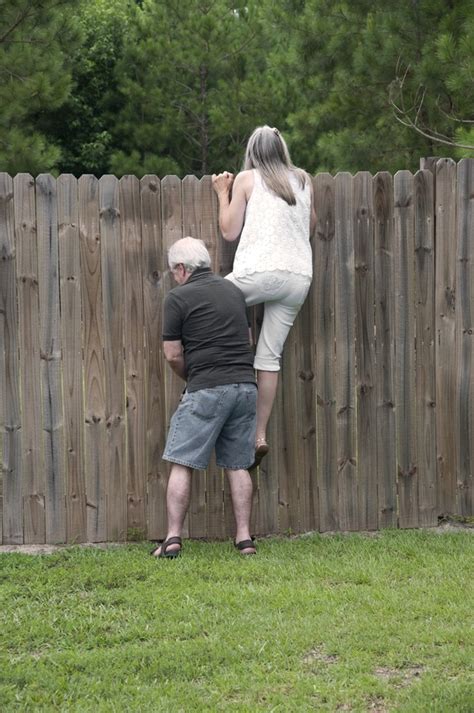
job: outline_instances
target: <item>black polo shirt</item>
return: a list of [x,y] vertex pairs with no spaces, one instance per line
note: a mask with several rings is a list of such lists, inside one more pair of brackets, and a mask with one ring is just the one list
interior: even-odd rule
[[249,343],[249,336],[245,302],[242,292],[231,282],[214,274],[207,268],[199,268],[188,278],[187,282],[172,289],[165,298],[164,311],[163,341],[181,340],[183,345],[188,392],[225,384],[249,382],[255,383],[255,375],[253,367],[253,356]]

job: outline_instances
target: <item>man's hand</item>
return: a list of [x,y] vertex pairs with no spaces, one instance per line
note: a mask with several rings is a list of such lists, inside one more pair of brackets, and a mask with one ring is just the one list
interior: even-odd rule
[[234,179],[234,174],[226,171],[219,174],[212,174],[212,184],[213,188],[217,195],[224,194],[228,196],[230,192]]
[[184,380],[186,380],[186,374],[183,349],[181,340],[176,340],[174,341],[163,341],[163,349],[165,358],[172,369],[178,376]]

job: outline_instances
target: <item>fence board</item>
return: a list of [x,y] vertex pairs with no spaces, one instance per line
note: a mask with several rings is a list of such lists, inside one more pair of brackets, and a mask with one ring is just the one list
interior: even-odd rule
[[312,305],[314,301],[312,286],[293,328],[296,342],[296,410],[297,430],[300,436],[301,450],[301,463],[299,473],[299,490],[298,494],[300,519],[299,528],[301,532],[319,529],[319,504],[317,484],[316,461],[316,417],[315,412],[316,402],[314,330]]
[[456,251],[453,247],[456,230],[456,164],[450,159],[442,159],[437,163],[436,176],[436,235],[435,302],[436,316],[435,320],[436,336],[436,416],[438,483],[438,514],[454,513],[456,508],[457,456],[456,440],[458,431],[456,393],[457,370],[456,337],[455,295],[456,279]]
[[[224,507],[224,487],[229,487],[224,485],[224,475],[222,469],[217,468],[214,454],[206,473],[206,532],[208,537],[215,538],[223,538],[227,535],[231,535],[234,528],[232,511],[228,506],[227,511],[227,522],[229,530],[226,534],[226,526]],[[205,176],[200,180],[201,198],[200,218],[201,222],[201,237],[204,241],[211,257],[211,267],[215,272],[219,272],[219,258],[223,240],[220,239],[217,222],[217,207],[216,196],[212,188],[210,176]]]
[[[208,246],[215,256],[216,250],[216,244],[211,245],[210,236],[202,235],[201,190],[209,190],[209,186],[202,184],[196,176],[186,176],[182,182],[183,228],[183,235],[193,237],[197,239],[207,239]],[[208,475],[208,471],[197,471],[193,473],[192,486],[192,493],[189,511],[189,531],[191,537],[205,537],[206,533],[206,480]]]
[[22,481],[24,544],[46,542],[45,519],[45,472],[42,459],[42,438],[40,372],[39,313],[39,287],[35,196],[35,181],[29,174],[18,174],[14,180],[15,226],[17,257],[17,269],[20,365],[20,390],[22,421],[21,446],[22,450]]
[[297,334],[299,330],[293,326],[288,336],[282,355],[280,376],[282,384],[282,417],[285,425],[282,435],[285,468],[280,469],[280,501],[284,504],[280,513],[280,527],[284,532],[295,533],[300,531],[300,518],[298,492],[299,488],[300,471],[303,466],[302,451],[303,444],[300,429],[301,425],[298,412],[297,387],[297,350],[303,346],[297,343]]
[[414,179],[415,232],[416,336],[416,425],[419,511],[419,526],[429,526],[437,524],[436,496],[436,488],[435,377],[434,272],[434,218],[433,175],[429,169],[416,172]]
[[105,382],[103,313],[100,224],[99,207],[99,182],[93,175],[84,175],[79,179],[78,186],[80,250],[81,262],[81,285],[83,332],[84,410],[84,454],[86,497],[86,514],[87,540],[93,542],[107,540],[106,519],[106,489],[107,485]]
[[46,476],[45,505],[46,515],[46,537],[48,542],[60,543],[66,541],[65,481],[66,483],[63,404],[61,362],[59,280],[57,193],[56,181],[48,174],[41,174],[36,180],[36,205],[37,209],[40,327],[41,372],[43,445],[44,465]]
[[142,264],[142,240],[140,226],[140,186],[138,178],[134,176],[125,176],[119,181],[119,196],[125,282],[124,329],[127,450],[127,529],[133,537],[143,536],[146,531],[145,504],[145,424],[146,414],[145,403],[144,320]]
[[141,212],[145,336],[146,346],[145,359],[146,442],[147,510],[148,538],[153,539],[163,539],[166,535],[166,486],[167,482],[166,467],[162,459],[166,433],[166,422],[164,384],[164,370],[170,368],[165,365],[162,350],[162,307],[165,278],[167,271],[166,255],[163,249],[161,227],[161,192],[160,181],[154,174],[142,177],[140,186]]
[[[3,530],[3,542],[7,544],[17,544],[23,542],[22,471],[21,446],[21,421],[19,383],[17,302],[16,281],[16,267],[17,261],[15,244],[14,225],[13,180],[7,173],[0,173],[0,427],[1,441],[0,445],[1,467],[0,472],[3,507],[1,511],[0,524]],[[0,543],[2,540],[2,530],[0,530]]]
[[396,397],[397,450],[399,521],[400,527],[416,527],[418,523],[418,482],[416,444],[416,429],[415,332],[414,232],[414,199],[413,176],[409,171],[399,171],[394,178],[394,205],[396,257],[395,262],[395,342],[396,377],[395,389]]
[[376,425],[378,492],[378,519],[379,527],[397,527],[396,463],[396,443],[394,379],[395,362],[394,345],[394,262],[393,187],[392,176],[386,172],[380,172],[374,178],[374,244],[375,278],[376,366]]
[[361,172],[353,178],[354,210],[354,232],[356,340],[357,462],[359,529],[375,530],[378,526],[377,478],[377,462],[376,441],[372,436],[376,426],[376,391],[374,316],[374,241],[373,186],[371,173]]
[[335,342],[335,191],[335,179],[328,174],[319,174],[313,181],[315,208],[317,219],[313,243],[314,274],[312,292],[313,297],[312,308],[314,323],[316,386],[316,428],[317,476],[319,503],[319,519],[321,531],[329,531],[338,529],[338,522],[337,438],[336,403]]
[[[162,229],[163,249],[166,260],[167,251],[174,242],[182,237],[182,184],[177,176],[166,176],[161,183]],[[177,407],[183,391],[184,383],[172,370],[168,365],[164,370],[165,379],[166,432],[168,432],[170,420]],[[176,285],[167,270],[164,277],[165,293]],[[183,530],[183,536],[189,536],[189,512],[185,520]],[[168,463],[167,474],[171,468]]]
[[126,447],[123,328],[124,296],[123,292],[124,272],[121,244],[121,233],[119,205],[119,181],[113,176],[103,176],[99,182],[100,226],[101,236],[102,285],[104,314],[103,325],[104,330],[106,401],[106,474],[105,478],[106,498],[106,518],[107,538],[113,541],[125,539],[127,530],[127,513],[126,490],[127,485],[126,464]]
[[68,542],[82,542],[87,540],[86,496],[84,475],[82,365],[81,292],[81,280],[77,180],[73,175],[61,175],[57,181],[58,205],[61,323],[62,359],[64,402],[64,433],[66,452],[66,523]]
[[474,508],[474,325],[474,159],[463,159],[457,166],[457,243],[456,288],[457,302],[456,306],[457,376],[458,420],[457,458],[458,466],[456,512],[464,516],[472,515]]
[[335,228],[336,250],[336,298],[335,303],[336,325],[336,394],[337,416],[337,452],[339,523],[341,530],[356,530],[358,526],[357,497],[357,468],[356,455],[357,451],[356,430],[355,387],[355,290],[352,176],[347,173],[338,173],[335,180]]

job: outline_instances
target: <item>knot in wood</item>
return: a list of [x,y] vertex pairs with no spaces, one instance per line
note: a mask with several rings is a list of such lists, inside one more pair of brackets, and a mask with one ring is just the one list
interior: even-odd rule
[[455,288],[454,288],[447,286],[445,290],[445,295],[446,301],[448,308],[454,311],[455,309],[456,296],[455,295]]

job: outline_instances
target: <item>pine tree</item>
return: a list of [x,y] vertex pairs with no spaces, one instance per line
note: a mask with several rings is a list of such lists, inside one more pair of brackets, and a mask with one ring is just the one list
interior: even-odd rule
[[71,90],[67,101],[57,109],[43,115],[41,125],[45,133],[61,149],[60,171],[78,176],[84,173],[91,173],[99,176],[108,172],[113,145],[112,132],[116,115],[120,108],[115,69],[123,54],[124,39],[129,29],[130,15],[130,0],[89,0],[80,6],[77,18],[77,25],[80,31],[81,43],[73,58],[71,69]]
[[[467,34],[467,23],[472,21],[474,6],[467,0],[403,0],[395,4],[362,0],[289,0],[283,4],[285,13],[291,8],[297,16],[290,39],[291,50],[279,60],[299,96],[287,117],[293,156],[313,170],[397,170],[401,168],[418,168],[420,156],[456,154],[454,148],[447,145],[441,147],[434,140],[397,121],[397,112],[393,104],[403,100],[403,108],[412,110],[420,123],[452,139],[456,136],[456,125],[442,113],[450,106],[462,106],[466,117],[472,116],[472,93],[466,86],[472,82],[472,69],[468,65],[468,45],[472,46],[472,35]],[[443,50],[447,43],[455,47],[465,60],[449,70]],[[285,32],[286,22],[283,14],[279,30]]]
[[266,68],[258,2],[216,0],[212,3],[201,0],[144,0],[141,8],[137,8],[134,26],[130,31],[123,61],[118,68],[123,106],[114,129],[114,140],[121,148],[115,152],[111,165],[113,172],[195,174],[199,175],[223,169],[237,169],[242,159],[243,148],[249,134],[257,124],[270,122],[276,113],[270,86],[261,80]]
[[62,105],[70,91],[70,72],[67,52],[73,51],[78,37],[70,11],[77,6],[77,0],[44,0],[38,3],[27,0],[0,0],[0,168],[13,174],[20,171],[36,173],[54,169],[60,159],[60,149],[37,127],[44,113]]

